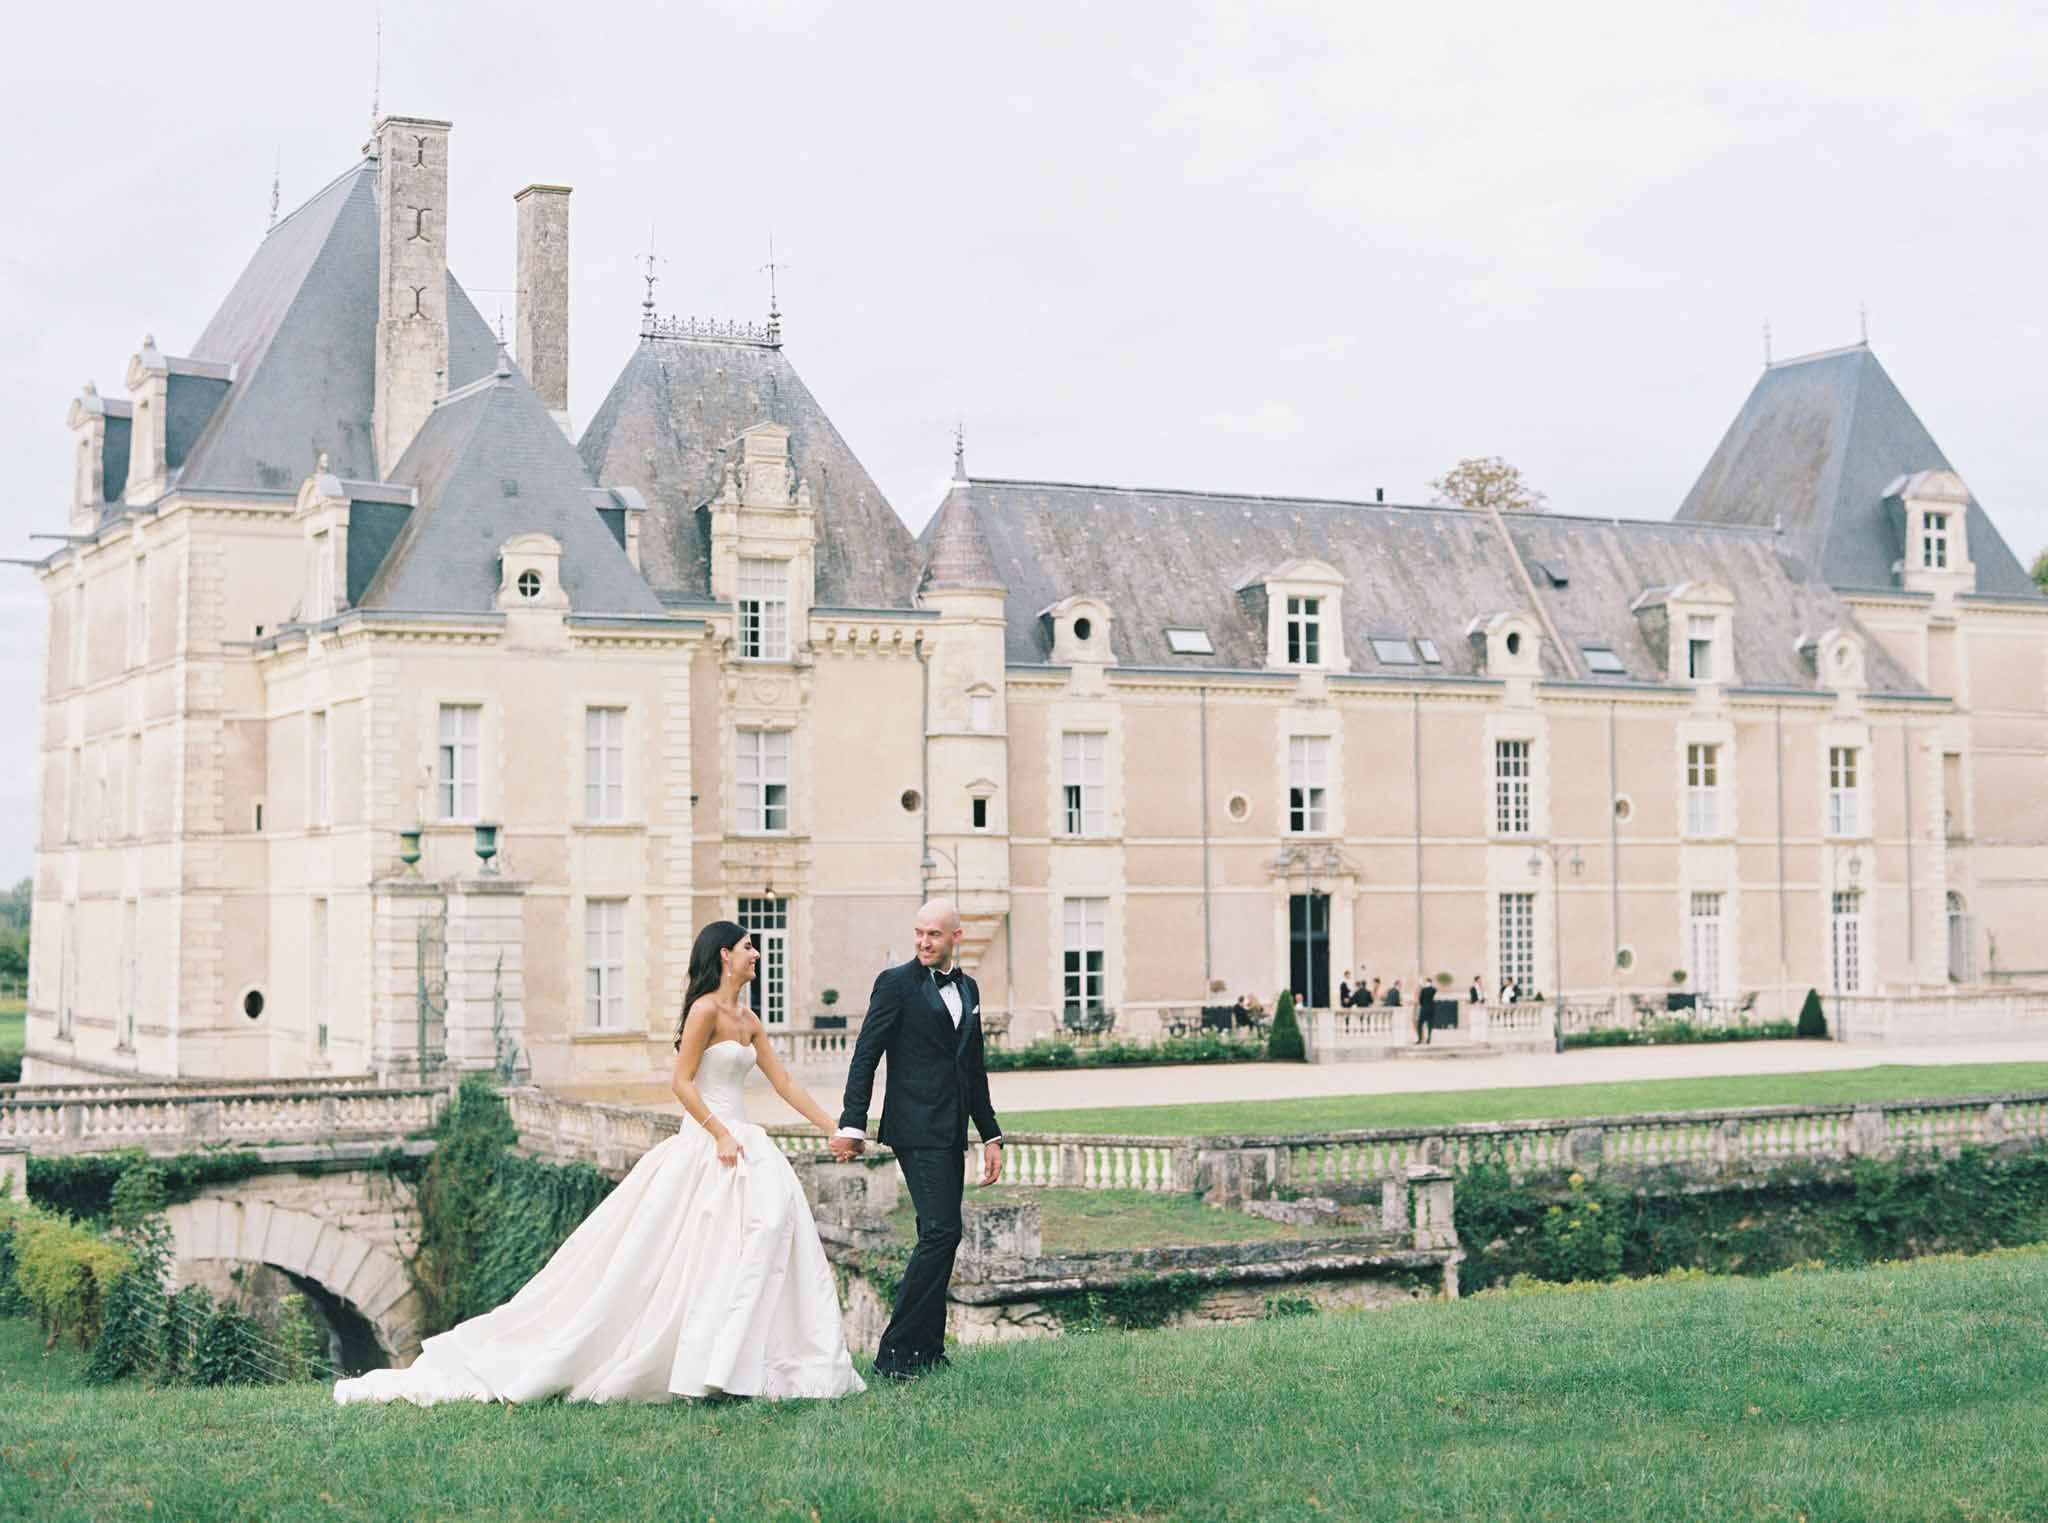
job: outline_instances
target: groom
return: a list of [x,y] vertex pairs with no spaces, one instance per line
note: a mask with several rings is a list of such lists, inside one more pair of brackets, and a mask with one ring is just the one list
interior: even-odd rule
[[1001,1132],[990,1102],[976,982],[954,966],[962,926],[956,906],[943,899],[923,905],[914,923],[915,959],[879,974],[852,1057],[838,1134],[831,1141],[832,1155],[844,1162],[862,1152],[875,1071],[885,1054],[890,1064],[878,1140],[894,1150],[916,1208],[918,1236],[874,1365],[882,1378],[913,1379],[949,1363],[944,1354],[947,1289],[961,1237],[967,1127],[970,1115],[984,1144],[980,1184],[993,1185],[1002,1174]]

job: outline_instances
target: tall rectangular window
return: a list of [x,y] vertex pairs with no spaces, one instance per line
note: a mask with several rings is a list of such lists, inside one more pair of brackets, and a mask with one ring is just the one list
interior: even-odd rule
[[592,821],[616,822],[624,819],[624,762],[625,710],[613,707],[586,709],[585,760],[585,819]]
[[738,615],[740,655],[745,659],[786,660],[789,653],[789,561],[743,557],[738,564]]
[[1534,925],[1535,921],[1535,895],[1531,893],[1506,893],[1499,896],[1500,988],[1511,982],[1519,985],[1526,995],[1534,989],[1535,973]]
[[1314,666],[1321,664],[1321,599],[1316,597],[1287,596],[1286,603],[1285,638],[1288,664]]
[[308,812],[309,822],[317,828],[331,824],[330,762],[328,711],[318,710],[310,714],[309,777],[311,798]]
[[328,1052],[331,999],[330,985],[329,900],[323,897],[316,897],[311,902],[310,942],[308,953],[310,968],[309,993],[309,1032],[315,1058],[324,1058]]
[[1688,676],[1695,681],[1713,681],[1716,677],[1714,626],[1715,622],[1712,617],[1695,615],[1688,618]]
[[128,1050],[134,1049],[138,1019],[139,985],[139,903],[133,899],[122,902],[121,1016],[119,1046]]
[[1860,831],[1860,794],[1858,786],[1858,749],[1851,747],[1830,747],[1828,761],[1829,775],[1828,826],[1831,835],[1857,835]]
[[439,707],[438,787],[438,815],[443,820],[475,820],[479,814],[479,789],[481,706],[472,705],[443,705]]
[[1063,1009],[1067,1017],[1075,1018],[1099,1015],[1105,1008],[1107,900],[1098,898],[1065,900],[1063,908]]
[[1525,835],[1531,832],[1531,742],[1527,740],[1497,740],[1495,746],[1495,834]]
[[1928,511],[1922,515],[1922,563],[1924,569],[1947,569],[1949,562],[1949,513]]
[[1063,735],[1062,770],[1064,801],[1065,833],[1072,836],[1098,837],[1105,834],[1105,762],[1106,736],[1098,732],[1067,732]]
[[131,563],[131,593],[129,611],[129,664],[135,666],[145,665],[148,657],[149,598],[148,565],[146,557],[137,557]]
[[1839,993],[1851,994],[1860,993],[1862,984],[1861,933],[1861,891],[1839,891],[1832,893],[1831,937],[1831,975],[1834,988]]
[[789,978],[788,955],[789,902],[786,898],[740,898],[737,908],[737,923],[747,930],[761,956],[753,989],[757,1016],[768,1026],[781,1026],[787,1023]]
[[1689,835],[1708,836],[1719,834],[1721,821],[1718,759],[1719,745],[1693,743],[1686,747],[1686,830]]
[[972,828],[977,831],[986,831],[989,825],[989,800],[985,797],[973,797],[971,801],[971,820]]
[[1291,736],[1289,740],[1289,832],[1299,834],[1323,834],[1328,828],[1326,809],[1329,739],[1322,736]]
[[624,899],[587,899],[585,922],[586,1003],[586,1028],[593,1030],[622,1030],[625,1022],[625,935],[626,905]]
[[788,799],[791,745],[789,731],[742,730],[737,736],[738,829],[758,833],[783,832],[789,829]]
[[1720,994],[1722,946],[1721,932],[1723,896],[1720,892],[1694,892],[1691,896],[1689,925],[1690,973],[1694,988],[1700,996],[1710,998]]

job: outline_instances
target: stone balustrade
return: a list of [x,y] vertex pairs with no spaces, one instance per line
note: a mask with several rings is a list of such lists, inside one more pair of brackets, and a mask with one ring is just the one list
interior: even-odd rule
[[2048,991],[2016,990],[1876,996],[1823,996],[1832,1034],[1838,1041],[1875,1045],[1928,1045],[1961,1042],[2048,1041]]
[[809,1029],[769,1028],[766,1033],[772,1048],[789,1068],[842,1072],[850,1063],[854,1046],[859,1034],[857,1027],[850,1029]]
[[15,1143],[37,1153],[72,1153],[134,1146],[162,1154],[225,1144],[255,1145],[350,1139],[398,1139],[434,1125],[447,1101],[445,1087],[380,1088],[352,1085],[336,1087],[261,1085],[243,1087],[91,1093],[71,1098],[31,1091],[0,1097],[0,1143]]
[[[1417,1007],[1409,1004],[1348,1009],[1317,1009],[1302,1013],[1302,1030],[1309,1060],[1316,1063],[1378,1061],[1414,1044]],[[1459,1026],[1434,1030],[1432,1045],[1492,1051],[1549,1051],[1554,1045],[1554,1008],[1543,1002],[1526,1002],[1504,1005],[1457,1005]]]

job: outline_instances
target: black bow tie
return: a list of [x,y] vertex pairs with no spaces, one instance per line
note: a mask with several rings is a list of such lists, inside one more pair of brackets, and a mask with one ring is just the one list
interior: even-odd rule
[[962,976],[961,970],[956,967],[949,971],[943,971],[934,966],[931,971],[936,986],[942,988],[952,985],[958,986]]

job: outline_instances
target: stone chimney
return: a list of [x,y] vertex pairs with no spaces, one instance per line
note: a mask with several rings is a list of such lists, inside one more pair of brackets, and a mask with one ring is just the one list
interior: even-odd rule
[[431,411],[445,385],[449,353],[447,304],[448,122],[387,115],[377,120],[371,151],[378,163],[380,273],[373,429],[377,473],[387,478]]
[[566,430],[568,403],[568,330],[569,186],[530,184],[515,195],[517,210],[517,359],[539,398]]

